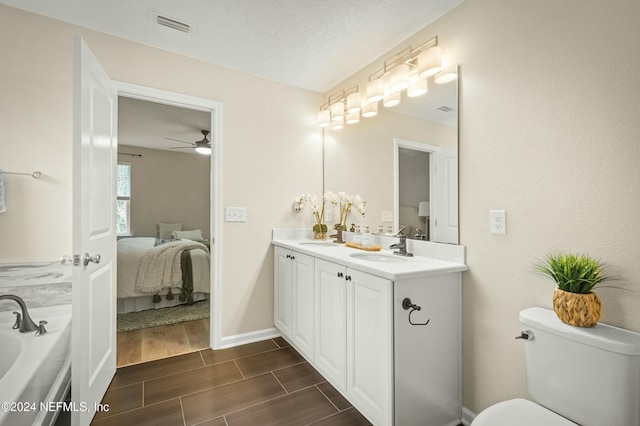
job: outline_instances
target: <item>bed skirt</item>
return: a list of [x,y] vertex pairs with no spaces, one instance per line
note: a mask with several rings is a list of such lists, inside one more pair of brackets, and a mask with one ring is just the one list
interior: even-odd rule
[[[173,300],[167,300],[163,297],[159,303],[153,303],[152,300],[153,296],[148,296],[127,298],[117,298],[117,313],[120,314],[132,312],[136,312],[149,309],[157,309],[184,304],[184,302],[180,302],[178,297],[176,294]],[[209,293],[197,292],[193,292],[192,294],[194,302],[207,299],[209,298]]]

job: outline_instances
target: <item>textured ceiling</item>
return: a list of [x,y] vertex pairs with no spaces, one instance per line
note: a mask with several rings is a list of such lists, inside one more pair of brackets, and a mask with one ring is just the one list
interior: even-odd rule
[[[320,93],[324,93],[456,6],[464,0],[218,0],[28,0],[0,0],[0,4],[7,5],[203,60],[230,68]],[[188,34],[160,26],[154,21],[156,13],[191,25],[192,31]]]

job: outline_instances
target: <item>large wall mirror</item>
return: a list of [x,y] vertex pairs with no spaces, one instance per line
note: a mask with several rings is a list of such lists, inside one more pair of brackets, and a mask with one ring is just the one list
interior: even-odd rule
[[400,105],[387,109],[380,106],[380,114],[375,117],[362,119],[358,124],[350,125],[339,131],[325,130],[324,190],[341,191],[361,195],[367,200],[367,213],[364,218],[350,217],[349,223],[366,224],[375,232],[381,224],[385,232],[391,224],[395,233],[401,226],[408,237],[438,242],[458,244],[459,240],[458,233],[458,80],[443,84],[435,84],[429,79],[429,93],[417,98],[408,98],[404,93]]

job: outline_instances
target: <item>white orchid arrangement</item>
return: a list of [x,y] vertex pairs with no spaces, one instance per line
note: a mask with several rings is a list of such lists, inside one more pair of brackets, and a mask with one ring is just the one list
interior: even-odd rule
[[338,192],[337,196],[334,197],[333,205],[339,205],[339,209],[340,213],[339,220],[335,225],[334,228],[338,230],[347,230],[346,224],[348,216],[352,209],[354,209],[363,217],[365,216],[366,202],[358,193],[354,196],[343,192]]
[[302,211],[306,205],[311,206],[314,217],[315,223],[312,230],[317,233],[327,233],[327,225],[324,223],[325,209],[328,202],[330,206],[339,208],[339,219],[334,228],[338,230],[347,230],[346,223],[350,212],[354,209],[363,217],[365,216],[366,202],[359,194],[354,195],[350,195],[344,192],[335,193],[331,191],[327,191],[323,194],[322,201],[314,194],[305,193],[296,198],[294,202],[294,209],[298,212]]
[[325,206],[328,201],[328,192],[323,195],[321,204],[316,194],[306,193],[302,194],[294,200],[294,210],[298,212],[302,211],[306,205],[310,205],[313,213],[315,223],[312,228],[315,233],[326,233],[328,229],[324,221]]

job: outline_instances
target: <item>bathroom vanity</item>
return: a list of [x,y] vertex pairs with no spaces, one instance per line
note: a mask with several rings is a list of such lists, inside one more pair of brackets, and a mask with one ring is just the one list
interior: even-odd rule
[[316,242],[312,240],[280,238],[274,233],[275,258],[274,323],[286,339],[344,396],[375,425],[458,425],[461,415],[461,273],[468,269],[464,263],[417,256],[411,257],[396,256],[390,251],[369,252],[346,247],[329,241]]

